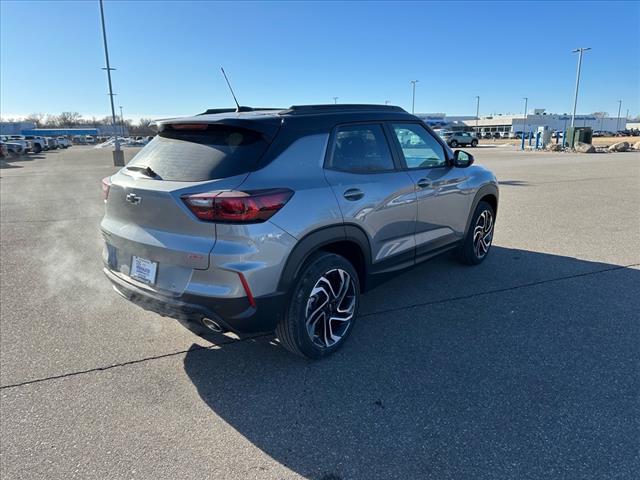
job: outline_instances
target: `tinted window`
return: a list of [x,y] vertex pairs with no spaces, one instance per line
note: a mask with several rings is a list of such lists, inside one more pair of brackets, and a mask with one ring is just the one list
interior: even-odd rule
[[394,164],[388,144],[381,125],[352,125],[338,127],[336,132],[332,156],[328,166],[338,170],[362,173],[394,170]]
[[229,177],[251,171],[267,148],[269,144],[260,133],[251,130],[221,125],[210,125],[202,130],[175,130],[168,126],[139,152],[127,166],[150,167],[160,179],[174,181],[202,181]]
[[393,128],[402,149],[406,162],[408,168],[426,168],[441,167],[446,165],[446,158],[444,149],[438,141],[424,128],[418,124],[393,124]]

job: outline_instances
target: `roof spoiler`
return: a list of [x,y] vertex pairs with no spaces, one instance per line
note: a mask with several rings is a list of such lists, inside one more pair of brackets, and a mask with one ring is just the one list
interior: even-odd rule
[[204,112],[196,115],[200,115],[218,114],[227,113],[253,112],[259,111],[277,111],[284,110],[283,108],[279,108],[259,107],[257,108],[245,106],[241,106],[238,108],[218,108],[208,109]]
[[381,112],[400,112],[407,113],[404,109],[398,106],[390,105],[368,104],[320,104],[316,105],[293,105],[287,110],[280,112],[281,115],[314,114],[344,112]]

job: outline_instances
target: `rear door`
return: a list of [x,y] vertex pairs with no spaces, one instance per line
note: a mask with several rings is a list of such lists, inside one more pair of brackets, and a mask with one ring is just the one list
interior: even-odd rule
[[325,174],[339,203],[345,223],[357,225],[365,231],[369,239],[372,251],[373,273],[399,268],[414,263],[415,243],[414,235],[417,210],[414,184],[410,176],[399,167],[398,158],[393,155],[384,127],[380,123],[342,124],[335,128],[332,135],[325,165]]
[[415,234],[416,242],[416,256],[418,260],[433,251],[461,239],[464,233],[471,191],[465,184],[467,173],[466,169],[455,168],[449,165],[445,148],[421,123],[400,122],[388,124],[403,164],[415,185],[417,200],[417,217]]
[[214,246],[216,238],[216,224],[197,219],[182,200],[183,195],[229,190],[239,186],[269,145],[268,139],[258,132],[231,126],[207,124],[190,128],[166,128],[136,155],[122,170],[112,177],[101,228],[106,242],[105,261],[110,269],[124,275],[131,275],[136,256],[154,263],[157,271],[152,279],[145,278],[144,282],[165,290],[181,293],[188,282],[193,269],[208,269],[209,255]]

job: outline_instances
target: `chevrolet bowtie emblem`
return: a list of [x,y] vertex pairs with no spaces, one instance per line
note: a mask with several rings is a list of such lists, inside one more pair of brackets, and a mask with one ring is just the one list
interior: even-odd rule
[[136,205],[140,203],[142,199],[142,198],[138,196],[133,193],[130,193],[126,195],[126,201],[134,205]]

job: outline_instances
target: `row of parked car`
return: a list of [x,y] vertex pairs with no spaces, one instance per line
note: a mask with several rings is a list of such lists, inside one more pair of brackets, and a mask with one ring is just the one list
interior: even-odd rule
[[613,137],[640,136],[640,129],[625,129],[617,132],[605,131],[594,131],[592,136],[595,137],[609,137],[609,136]]
[[[505,139],[522,138],[522,134],[518,132],[481,132],[480,134],[470,131],[460,131],[436,130],[440,137],[443,138],[448,145],[453,148],[457,148],[459,146],[468,146],[475,147],[479,144],[479,139]],[[535,132],[529,132],[526,138],[535,138]]]
[[[453,148],[460,146],[466,147],[467,146],[475,147],[479,144],[479,139],[522,139],[522,132],[481,132],[477,135],[475,132],[467,131],[436,130],[440,137],[443,138],[448,145]],[[612,136],[635,136],[640,135],[640,130],[623,130],[618,132],[605,132],[597,131],[593,132],[593,137]],[[531,131],[524,134],[526,139],[535,139],[537,131]],[[563,138],[563,132],[561,131],[553,131],[551,137]]]
[[0,136],[0,157],[24,155],[29,153],[33,153],[37,154],[43,151],[52,150],[63,148],[65,149],[72,145],[71,141],[65,137],[50,137],[13,135]]

